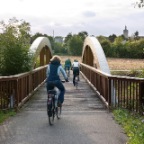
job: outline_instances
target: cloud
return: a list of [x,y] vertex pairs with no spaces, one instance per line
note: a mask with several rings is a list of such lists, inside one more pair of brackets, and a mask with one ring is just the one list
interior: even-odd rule
[[37,32],[43,33],[51,35],[53,30],[55,31],[55,35],[62,36],[66,36],[70,32],[77,34],[78,32],[83,31],[87,31],[91,35],[104,35],[108,36],[112,34],[121,35],[123,32],[124,27],[126,24],[130,35],[138,30],[140,35],[144,35],[144,27],[143,25],[144,21],[143,17],[144,13],[144,9],[135,8],[132,4],[136,0],[108,0],[110,1],[102,0],[85,0],[81,1],[75,0],[51,0],[53,1],[45,0],[35,0],[37,1],[29,0],[1,0],[0,16],[0,20],[5,20],[14,17],[18,19],[23,19],[31,24],[31,30],[33,35]]
[[95,17],[96,15],[96,13],[92,11],[87,11],[82,14],[86,17]]

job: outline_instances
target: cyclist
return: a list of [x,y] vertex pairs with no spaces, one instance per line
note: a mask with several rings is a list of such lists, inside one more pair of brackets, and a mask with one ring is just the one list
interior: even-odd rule
[[76,76],[78,76],[78,80],[79,80],[79,76],[80,66],[80,62],[79,64],[78,60],[75,59],[73,63],[72,62],[73,75],[73,83],[75,87],[75,80]]
[[68,69],[68,77],[70,73],[71,64],[71,60],[68,58],[65,62],[64,68],[66,72]]
[[46,79],[47,86],[46,84],[47,89],[47,93],[50,89],[51,90],[55,87],[57,87],[59,90],[60,91],[58,99],[58,105],[61,106],[61,105],[64,101],[65,88],[62,83],[60,79],[60,75],[59,77],[60,71],[64,77],[66,82],[68,82],[68,78],[66,73],[61,64],[60,65],[61,59],[58,55],[54,55],[50,61],[50,62],[47,67],[46,73],[47,81]]

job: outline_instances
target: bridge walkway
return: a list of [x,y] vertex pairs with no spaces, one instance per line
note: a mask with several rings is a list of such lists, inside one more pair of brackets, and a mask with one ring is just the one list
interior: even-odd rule
[[112,114],[108,111],[103,103],[96,94],[87,83],[81,75],[78,89],[75,88],[72,83],[72,73],[71,75],[69,83],[64,83],[66,89],[65,100],[63,106],[62,117],[60,120],[56,120],[54,126],[49,126],[47,117],[46,108],[46,102],[47,96],[46,91],[45,84],[40,88],[22,108],[18,114],[10,119],[0,126],[0,143],[3,144],[125,144],[127,139],[127,138],[120,126],[113,120]]

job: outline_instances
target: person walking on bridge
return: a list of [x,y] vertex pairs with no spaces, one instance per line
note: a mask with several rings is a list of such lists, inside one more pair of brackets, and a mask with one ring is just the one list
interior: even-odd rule
[[71,61],[68,57],[68,59],[66,59],[64,67],[65,71],[68,71],[68,78],[70,74],[71,65]]

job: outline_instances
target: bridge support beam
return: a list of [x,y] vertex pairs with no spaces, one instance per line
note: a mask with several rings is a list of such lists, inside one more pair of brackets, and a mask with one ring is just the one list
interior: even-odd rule
[[40,53],[40,66],[43,66],[44,64],[45,51],[45,48],[43,48]]
[[50,51],[46,45],[45,49],[46,59],[46,64],[48,64],[49,63],[52,56],[51,55]]
[[33,57],[32,68],[35,68],[36,66],[37,58],[39,58],[40,62],[40,66],[42,66],[49,63],[49,62],[52,57],[52,51],[50,42],[48,38],[46,37],[38,37],[32,44],[29,51],[30,55]]

